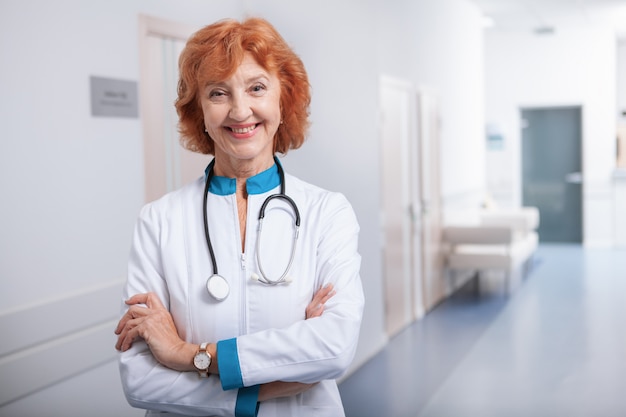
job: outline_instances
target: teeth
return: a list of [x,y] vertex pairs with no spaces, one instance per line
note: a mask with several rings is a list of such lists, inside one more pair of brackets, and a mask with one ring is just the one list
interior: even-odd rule
[[235,133],[242,134],[247,133],[253,130],[257,126],[255,125],[251,125],[251,126],[244,128],[232,128],[232,131]]

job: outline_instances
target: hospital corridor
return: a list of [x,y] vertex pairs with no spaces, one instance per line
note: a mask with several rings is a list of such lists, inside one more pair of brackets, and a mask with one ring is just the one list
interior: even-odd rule
[[0,0],[0,417],[131,417],[165,415],[388,417],[626,417],[626,26],[626,0],[122,0]]
[[494,417],[499,416],[622,416],[626,407],[624,372],[626,368],[626,338],[620,329],[626,313],[626,250],[584,249],[576,245],[545,244],[539,247],[530,272],[513,295],[507,295],[497,286],[483,290],[474,278],[421,320],[412,324],[391,340],[387,347],[340,385],[347,416],[430,416]]

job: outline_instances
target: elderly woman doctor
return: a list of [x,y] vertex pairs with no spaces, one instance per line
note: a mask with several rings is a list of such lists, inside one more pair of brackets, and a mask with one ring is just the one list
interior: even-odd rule
[[143,207],[136,225],[129,263],[128,279],[124,290],[125,310],[116,330],[122,382],[129,404],[149,410],[147,415],[249,416],[343,416],[344,412],[335,379],[345,372],[355,354],[364,302],[359,273],[360,259],[357,249],[359,227],[352,208],[343,195],[324,190],[284,173],[275,154],[298,148],[303,143],[308,124],[309,86],[303,64],[269,23],[261,19],[225,20],[203,28],[191,37],[181,55],[177,106],[183,143],[188,149],[215,156],[200,179]]

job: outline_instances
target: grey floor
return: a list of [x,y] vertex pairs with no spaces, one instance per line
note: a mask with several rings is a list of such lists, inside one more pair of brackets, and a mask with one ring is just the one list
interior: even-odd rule
[[541,245],[535,258],[534,266],[526,278],[517,280],[510,295],[498,288],[492,275],[479,283],[473,280],[436,308],[393,338],[384,350],[339,385],[347,417],[429,417],[576,416],[609,417],[626,416],[626,250],[606,249],[585,249],[576,245]]

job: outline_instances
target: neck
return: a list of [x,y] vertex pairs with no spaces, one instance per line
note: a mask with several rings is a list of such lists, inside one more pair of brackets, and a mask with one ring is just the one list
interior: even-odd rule
[[239,187],[240,183],[244,184],[247,179],[260,173],[270,168],[274,163],[273,156],[259,160],[255,159],[251,160],[245,160],[230,158],[227,156],[220,155],[215,157],[214,173],[217,175],[236,179]]

